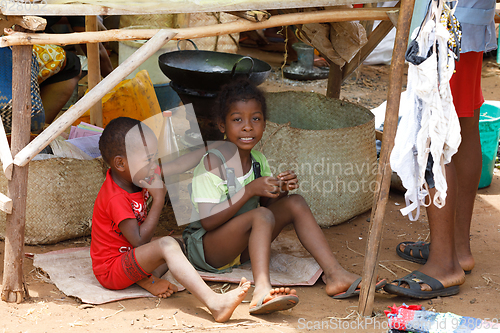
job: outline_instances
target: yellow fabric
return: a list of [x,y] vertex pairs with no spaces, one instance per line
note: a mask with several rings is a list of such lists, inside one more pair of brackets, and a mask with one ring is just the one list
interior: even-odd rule
[[241,255],[238,255],[233,261],[222,267],[216,269],[221,270],[223,270],[234,266],[238,266],[241,265],[241,260],[240,262]]
[[66,59],[66,55],[65,51],[62,47],[55,45],[48,44],[46,45],[33,45],[33,51],[36,56],[38,64],[40,69],[38,77],[38,82],[40,83],[55,74],[59,72],[64,66]]
[[[103,125],[104,127],[113,119],[123,116],[133,118],[145,122],[155,133],[159,137],[163,120],[161,115],[161,111],[152,82],[147,71],[148,70],[140,70],[133,79],[124,80],[117,85],[107,94],[102,98]],[[72,125],[78,125],[81,121],[90,123],[90,112],[88,111]]]

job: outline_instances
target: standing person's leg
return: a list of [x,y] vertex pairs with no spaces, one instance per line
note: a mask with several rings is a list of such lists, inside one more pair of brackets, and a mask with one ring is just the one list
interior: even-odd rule
[[[138,264],[147,272],[151,272],[161,265],[166,263],[175,279],[178,281],[208,308],[217,322],[223,322],[229,320],[234,310],[244,299],[251,285],[244,277],[237,288],[225,294],[217,294],[207,285],[189,262],[182,251],[177,241],[171,237],[167,236],[141,246],[135,249],[135,256]],[[147,290],[147,287],[153,285],[153,282],[142,280],[137,283]]]
[[[459,263],[455,248],[455,214],[457,202],[457,177],[453,161],[445,166],[446,178],[448,187],[445,207],[439,208],[432,204],[427,209],[431,240],[429,256],[426,263],[416,271],[385,286],[384,289],[390,293],[416,298],[431,298],[439,296],[448,296],[458,293],[458,286],[464,283],[465,279],[464,272]],[[430,189],[431,199],[436,190]]]
[[453,157],[457,175],[459,192],[456,209],[455,218],[455,247],[460,264],[464,271],[469,271],[473,269],[475,263],[470,248],[470,228],[475,199],[480,179],[482,164],[482,157],[480,140],[479,135],[479,109],[474,111],[474,117],[464,117],[460,118],[462,141],[458,151]]

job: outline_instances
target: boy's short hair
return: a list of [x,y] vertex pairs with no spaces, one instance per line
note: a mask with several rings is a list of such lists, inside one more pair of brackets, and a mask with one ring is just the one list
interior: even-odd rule
[[111,120],[105,128],[99,140],[99,147],[103,160],[110,165],[114,157],[120,155],[126,157],[126,149],[125,138],[128,132],[135,126],[141,123],[139,120],[127,117],[119,117]]

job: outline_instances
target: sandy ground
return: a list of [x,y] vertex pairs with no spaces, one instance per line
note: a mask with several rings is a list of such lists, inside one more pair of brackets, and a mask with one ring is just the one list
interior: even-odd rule
[[[452,312],[457,314],[500,321],[500,304],[497,300],[500,295],[500,224],[499,220],[500,200],[500,172],[494,175],[492,185],[479,191],[476,201],[471,230],[472,248],[476,261],[476,267],[467,278],[458,295],[430,301],[416,301],[383,293],[376,293],[374,305],[375,318],[365,320],[355,319],[359,299],[337,300],[329,298],[324,291],[325,284],[319,280],[314,286],[296,288],[301,302],[291,310],[260,317],[248,315],[248,301],[237,308],[230,321],[224,324],[215,323],[203,305],[186,291],[178,293],[169,299],[145,298],[120,301],[98,306],[85,306],[77,299],[66,296],[34,269],[31,258],[24,261],[24,272],[30,298],[20,304],[0,303],[0,329],[4,332],[94,332],[98,331],[119,332],[143,331],[148,332],[166,331],[171,332],[231,331],[286,332],[306,330],[328,331],[334,329],[353,332],[387,332],[383,310],[394,304],[419,304],[439,312]],[[383,235],[378,273],[381,278],[391,279],[405,275],[410,271],[416,269],[418,265],[400,259],[395,252],[396,245],[403,240],[424,240],[429,238],[428,224],[424,212],[417,222],[411,222],[400,214],[398,209],[405,205],[402,193],[391,190],[384,221]],[[368,211],[345,223],[324,230],[332,250],[345,268],[358,274],[362,274],[363,258],[370,225]],[[346,98],[370,108],[377,106],[386,99],[389,66],[363,66],[343,86],[341,98]],[[278,74],[274,73],[262,87],[270,91],[287,90],[326,91],[326,80],[303,83],[280,79]],[[485,64],[483,72],[483,90],[486,99],[500,100],[500,79],[498,66],[490,59]],[[69,247],[89,246],[89,238],[82,238],[48,246],[26,246],[25,252],[42,253]],[[268,53],[265,60],[277,67],[280,61],[279,55]],[[220,290],[222,283],[209,283],[214,290]],[[4,246],[0,243],[0,261],[3,262]],[[255,54],[255,50],[247,49],[241,53]]]

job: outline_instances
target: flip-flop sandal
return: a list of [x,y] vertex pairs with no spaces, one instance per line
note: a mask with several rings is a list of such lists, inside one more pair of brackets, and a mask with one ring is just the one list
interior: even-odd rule
[[[358,286],[362,280],[362,278],[360,277],[354,281],[350,286],[347,291],[331,296],[332,298],[337,299],[343,299],[359,295],[360,293],[360,288],[358,288]],[[379,290],[383,288],[387,283],[388,282],[384,279],[377,282],[375,290]]]
[[267,294],[265,294],[259,301],[256,306],[249,309],[249,313],[252,315],[269,314],[277,311],[281,311],[289,309],[293,307],[298,304],[299,300],[298,296],[294,295],[289,295],[279,296],[268,301],[264,303],[263,302]]
[[[402,242],[397,245],[396,250],[397,254],[402,258],[406,260],[420,264],[426,264],[429,254],[429,243],[421,241],[414,242],[406,241],[407,242]],[[404,251],[400,250],[401,245],[405,245]]]
[[[398,244],[396,248],[397,254],[402,258],[409,261],[424,265],[426,263],[429,255],[430,243],[421,241],[414,242],[410,241],[406,241]],[[465,274],[470,274],[472,270],[464,270]],[[401,245],[405,245],[404,251],[400,250]]]
[[[402,278],[392,281],[398,283],[397,286],[392,284],[387,284],[383,287],[385,291],[391,294],[418,299],[429,299],[441,296],[451,296],[459,293],[459,286],[453,286],[445,288],[440,281],[425,274],[419,271],[415,271]],[[430,291],[425,291],[421,290],[421,284],[428,284],[433,289]],[[401,287],[402,282],[408,284],[409,288]]]

